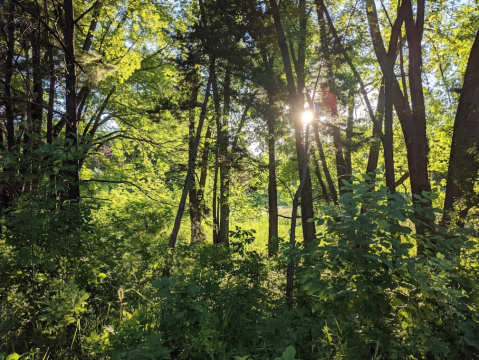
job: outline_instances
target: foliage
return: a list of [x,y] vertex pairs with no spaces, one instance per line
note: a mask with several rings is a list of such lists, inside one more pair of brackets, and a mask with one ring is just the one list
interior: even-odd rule
[[[456,120],[464,78],[479,23],[479,12],[472,0],[427,3],[424,40],[416,39],[400,23],[397,57],[391,60],[396,89],[388,95],[392,133],[393,173],[398,188],[391,193],[384,181],[386,135],[372,133],[370,109],[378,119],[384,117],[379,95],[385,72],[373,49],[375,33],[388,40],[396,15],[407,3],[377,2],[379,31],[368,30],[370,6],[352,0],[324,1],[131,0],[73,1],[73,18],[66,13],[71,1],[49,2],[2,0],[0,24],[0,360],[95,359],[281,360],[318,359],[469,359],[479,358],[479,285],[477,141],[471,132],[457,142],[469,142],[467,170],[449,174],[458,120],[478,121],[475,112]],[[299,168],[308,168],[312,188],[300,195],[297,224],[292,223],[292,203],[301,182]],[[313,203],[315,240],[306,244],[301,238],[309,239],[301,210]],[[454,198],[452,213],[442,211],[449,189],[465,185],[473,189]],[[424,128],[404,129],[404,116],[410,120],[424,109]],[[305,107],[316,112],[311,126],[296,121]],[[411,155],[411,146],[427,143],[421,161]],[[362,175],[375,151],[379,150],[373,173]],[[74,72],[65,67],[72,56],[67,47],[75,48]],[[419,166],[424,182],[414,191],[413,186]],[[279,255],[267,253],[272,242],[279,242]],[[410,6],[417,22],[421,1]],[[178,222],[182,226],[177,237],[169,236]],[[186,174],[192,175],[190,187],[184,189]],[[181,198],[186,210],[175,215]],[[399,112],[397,98],[409,106]],[[69,44],[66,38],[70,28],[75,34]],[[420,130],[424,137],[407,141]],[[219,224],[222,230],[223,243],[217,239]],[[200,118],[206,124],[196,135]],[[366,110],[366,100],[378,104]],[[294,284],[287,295],[286,284]]]

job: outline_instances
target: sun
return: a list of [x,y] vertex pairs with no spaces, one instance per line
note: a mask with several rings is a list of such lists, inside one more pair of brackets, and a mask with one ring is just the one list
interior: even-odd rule
[[310,110],[307,109],[302,112],[302,121],[304,125],[306,125],[310,123],[313,119],[313,112]]

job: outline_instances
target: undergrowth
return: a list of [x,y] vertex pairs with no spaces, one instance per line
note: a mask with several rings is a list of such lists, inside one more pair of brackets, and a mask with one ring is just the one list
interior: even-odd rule
[[[437,209],[415,207],[399,194],[390,195],[377,178],[373,184],[367,177],[348,184],[338,206],[322,206],[315,220],[318,232],[315,243],[293,247],[284,240],[287,236],[287,222],[283,224],[280,256],[269,258],[265,257],[267,222],[264,217],[235,224],[230,235],[231,248],[203,243],[191,244],[181,241],[172,255],[166,247],[167,231],[142,231],[141,217],[128,226],[129,232],[122,232],[117,218],[112,217],[111,222],[96,209],[86,207],[71,209],[76,219],[79,210],[87,221],[74,225],[65,210],[57,218],[54,211],[47,212],[31,198],[27,199],[36,215],[33,220],[19,210],[11,215],[13,224],[18,223],[0,242],[0,251],[4,254],[0,271],[0,359],[236,359],[279,359],[474,359],[479,353],[477,253],[475,229],[448,231],[438,226],[421,236],[415,234],[410,225],[416,223],[414,212],[422,211],[426,217],[436,217]],[[296,272],[293,306],[289,308],[285,300],[286,266],[290,260],[295,260]],[[166,259],[170,259],[171,278],[161,277]],[[423,254],[417,254],[417,244],[430,244]],[[55,232],[60,221],[69,231]],[[429,200],[435,196],[424,192],[423,197]],[[167,224],[155,224],[161,230]]]

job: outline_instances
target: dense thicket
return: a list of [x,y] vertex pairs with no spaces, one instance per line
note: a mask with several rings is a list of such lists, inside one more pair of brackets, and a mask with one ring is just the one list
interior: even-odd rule
[[388,2],[378,0],[326,2],[321,0],[50,1],[8,0],[0,4],[0,359],[404,359],[474,359],[479,353],[477,209],[479,198],[479,13],[474,2],[407,0]]

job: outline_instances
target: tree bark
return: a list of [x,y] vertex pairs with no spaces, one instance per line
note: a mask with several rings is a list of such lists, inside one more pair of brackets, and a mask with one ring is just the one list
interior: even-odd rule
[[[66,100],[65,104],[66,112],[66,132],[65,136],[67,151],[72,152],[76,152],[78,143],[78,124],[76,102],[76,83],[77,79],[75,65],[75,25],[73,0],[65,0],[63,5],[64,9],[64,38],[65,52],[66,74]],[[69,169],[65,172],[68,178],[68,200],[73,201],[80,201],[79,172],[80,168],[78,159],[75,159],[67,161]]]
[[218,175],[219,171],[218,156],[218,152],[216,148],[215,155],[214,176],[213,183],[212,206],[212,220],[213,226],[212,228],[213,234],[212,236],[214,244],[218,244],[219,221],[219,210],[217,193],[218,189]]
[[189,190],[189,208],[190,216],[191,234],[190,241],[193,243],[201,241],[204,236],[201,224],[201,213],[199,208],[198,189],[195,176],[196,166],[196,160],[193,156],[195,151],[195,113],[198,91],[199,89],[196,85],[192,90],[192,96],[190,100],[189,117],[189,163],[193,165],[192,174]]
[[346,171],[347,175],[352,175],[352,158],[351,160],[352,148],[353,131],[354,121],[354,112],[355,104],[354,89],[350,88],[348,95],[348,114],[346,127],[345,142],[345,153]]
[[319,132],[319,127],[317,121],[313,121],[313,128],[315,140],[323,169],[332,199],[334,204],[338,204],[338,199],[337,192],[332,179],[329,169],[327,165],[326,159]]
[[287,81],[287,86],[289,97],[289,102],[293,112],[293,118],[295,129],[295,139],[299,174],[306,173],[305,183],[302,189],[301,200],[302,225],[305,244],[311,242],[315,239],[315,223],[306,221],[314,216],[312,197],[312,188],[306,149],[304,148],[302,140],[302,123],[301,116],[304,104],[304,100],[302,92],[304,88],[304,72],[305,50],[306,24],[306,17],[305,0],[299,0],[300,28],[300,39],[298,42],[298,65],[296,69],[298,87],[296,88],[290,56],[282,23],[278,3],[274,0],[269,0],[278,42],[281,53]]
[[230,214],[229,201],[230,171],[230,161],[228,152],[229,136],[229,117],[231,96],[230,91],[231,76],[229,71],[227,68],[225,76],[223,89],[224,93],[223,113],[218,134],[218,140],[220,163],[220,212],[219,225],[218,242],[229,246],[229,218]]
[[314,149],[311,150],[314,166],[315,166],[314,171],[320,185],[323,195],[324,199],[329,202],[329,194],[328,194],[326,186],[322,178],[319,162],[316,156]]
[[[303,189],[306,184],[308,168],[304,167],[303,171],[300,175],[300,184],[293,198],[291,221],[290,235],[290,239],[291,251],[293,251],[296,245],[296,226],[298,203],[299,197],[301,196]],[[287,271],[286,298],[288,307],[291,308],[293,303],[294,274],[295,268],[294,270],[295,263],[292,258],[288,264]],[[305,148],[308,148],[309,144],[308,137],[309,139],[309,123],[306,128],[305,141]]]
[[479,146],[479,32],[478,30],[469,57],[455,120],[453,136],[449,161],[444,209],[444,223],[463,227],[465,218],[469,209],[478,204],[477,194],[474,190],[474,186],[476,181],[479,168],[479,158],[478,156]]
[[5,113],[6,119],[7,141],[8,149],[11,151],[15,144],[15,139],[14,118],[11,88],[11,83],[13,72],[14,39],[15,27],[14,21],[15,5],[13,1],[9,1],[9,12],[7,20],[6,52],[5,75],[5,83],[4,87],[5,95]]
[[[372,142],[370,147],[367,166],[366,171],[367,174],[374,173],[378,166],[379,154],[381,143],[380,139],[381,133],[379,133],[377,127],[373,125]],[[377,102],[376,113],[375,117],[382,127],[384,115],[385,99],[384,82],[382,82],[380,88]]]
[[275,122],[276,120],[274,108],[274,100],[272,95],[268,93],[268,109],[269,109],[267,118],[268,130],[268,155],[269,161],[268,168],[269,172],[268,185],[268,211],[269,221],[268,244],[268,256],[273,256],[277,254],[278,250],[278,203],[277,199],[278,195],[277,191],[276,170],[275,143]]
[[50,75],[48,96],[49,100],[48,105],[47,120],[47,124],[46,133],[47,143],[50,144],[53,142],[53,122],[54,110],[55,92],[55,88],[56,80],[54,63],[53,50],[53,45],[49,43],[48,46],[48,58],[50,63],[49,74]]
[[[421,45],[424,23],[424,0],[417,1],[416,21],[414,21],[411,0],[404,0],[398,10],[398,15],[392,29],[388,54],[386,52],[381,34],[374,0],[366,0],[367,14],[371,37],[378,62],[385,77],[385,83],[389,80],[390,90],[386,96],[386,102],[388,97],[392,97],[392,101],[401,125],[407,149],[408,166],[410,175],[411,191],[413,195],[422,196],[423,191],[431,192],[428,173],[428,151],[424,102],[421,74],[422,60]],[[412,109],[403,93],[396,78],[391,72],[391,64],[394,64],[397,56],[397,43],[401,33],[401,28],[404,19],[409,49],[409,81]],[[423,235],[428,227],[423,224],[430,224],[431,220],[427,219],[421,212],[416,212],[415,217],[421,222],[416,225],[416,232]],[[422,202],[413,197],[413,201],[423,207],[431,206],[429,202]],[[418,253],[424,252],[424,245],[418,245]],[[385,117],[389,113],[386,108]],[[385,85],[386,91],[389,86]]]
[[[205,96],[201,111],[195,138],[193,146],[192,153],[189,157],[188,169],[183,190],[174,225],[170,238],[169,243],[169,248],[174,249],[176,244],[177,238],[181,223],[182,218],[191,181],[194,175],[194,167],[200,140],[201,136],[202,127],[206,116],[207,106],[208,101],[210,96],[210,90],[212,82],[212,70],[210,68],[210,73],[208,81],[205,92]],[[211,68],[214,66],[214,60],[212,60],[212,64]]]
[[335,152],[335,157],[337,174],[338,188],[341,194],[345,192],[342,189],[344,185],[342,181],[343,179],[347,180],[348,178],[347,164],[343,152],[343,145],[341,138],[340,127],[338,121],[338,113],[336,97],[336,88],[332,63],[328,42],[328,38],[326,28],[324,16],[325,9],[321,5],[316,7],[320,32],[321,50],[326,69],[326,83],[321,86],[322,103],[324,109],[329,109],[332,123],[331,130]]

